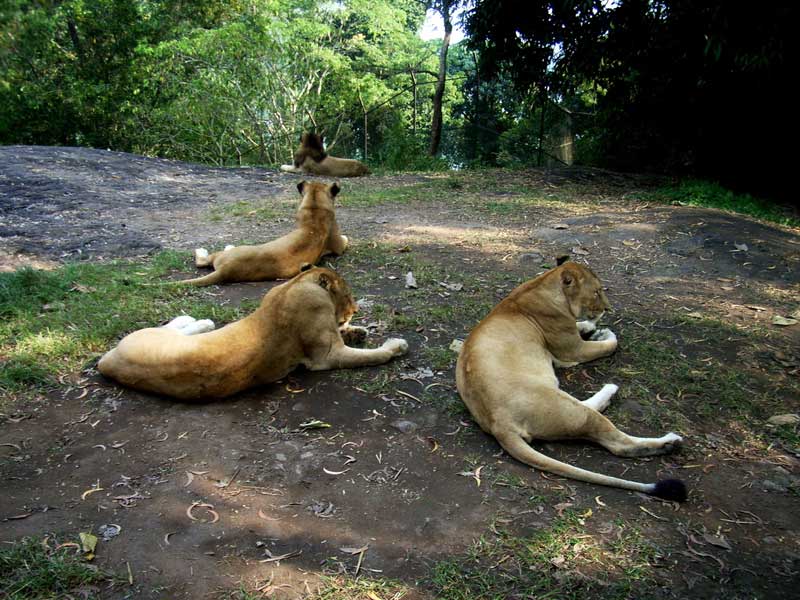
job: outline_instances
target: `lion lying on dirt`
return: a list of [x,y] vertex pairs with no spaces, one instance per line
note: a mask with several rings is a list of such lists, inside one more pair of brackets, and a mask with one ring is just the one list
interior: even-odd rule
[[224,250],[210,255],[204,248],[195,249],[195,264],[199,267],[212,266],[215,270],[206,276],[179,281],[175,283],[204,286],[222,283],[258,281],[289,278],[297,274],[304,263],[315,264],[323,255],[330,254],[342,255],[348,245],[348,238],[340,233],[335,217],[333,198],[341,191],[337,183],[327,184],[302,181],[296,187],[303,197],[296,215],[297,228],[290,233],[270,242],[254,246],[226,246]]
[[331,157],[325,152],[322,136],[314,133],[304,133],[301,137],[300,145],[294,156],[294,165],[281,165],[281,170],[285,172],[335,177],[356,177],[370,174],[367,166],[356,160]]
[[[456,381],[460,395],[481,428],[492,435],[511,456],[536,468],[582,481],[643,492],[667,499],[682,501],[686,499],[686,486],[679,480],[663,480],[653,484],[645,484],[595,473],[566,464],[535,451],[528,443],[532,440],[584,439],[596,442],[618,456],[641,457],[667,453],[682,444],[682,438],[671,432],[659,438],[640,438],[626,435],[601,414],[618,388],[608,383],[595,395],[582,402],[560,390],[553,366],[571,366],[610,355],[617,347],[617,337],[608,329],[596,329],[595,323],[610,306],[598,278],[587,268],[574,263],[566,263],[516,288],[472,331],[464,344],[457,362]],[[591,335],[586,342],[580,334]]]
[[98,369],[102,374],[132,388],[184,399],[219,398],[229,396],[249,387],[281,379],[301,364],[313,371],[383,364],[408,351],[407,341],[400,339],[390,339],[377,349],[359,349],[346,346],[346,340],[365,339],[366,329],[350,326],[349,322],[357,308],[346,281],[332,270],[304,265],[304,270],[293,279],[270,290],[255,313],[215,331],[212,321],[197,321],[187,316],[178,317],[165,326],[134,331],[100,359]]

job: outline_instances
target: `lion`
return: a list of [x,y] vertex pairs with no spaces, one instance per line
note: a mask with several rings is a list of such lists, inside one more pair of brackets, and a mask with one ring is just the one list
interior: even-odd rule
[[334,211],[334,199],[340,191],[339,185],[302,181],[296,185],[302,197],[296,216],[296,229],[290,233],[268,243],[252,246],[226,246],[224,250],[209,255],[205,248],[195,249],[195,263],[197,267],[213,267],[214,271],[206,276],[174,282],[181,285],[205,286],[224,283],[258,281],[290,278],[298,273],[301,265],[305,263],[315,264],[325,254],[342,255],[350,243],[347,237],[340,234]]
[[291,173],[315,175],[334,177],[359,177],[370,173],[368,167],[359,161],[351,159],[343,159],[330,156],[325,152],[322,136],[314,133],[304,133],[301,137],[299,149],[295,152],[293,165],[282,165],[280,170]]
[[344,279],[332,270],[306,264],[299,275],[269,291],[256,311],[242,319],[215,330],[213,321],[197,321],[188,315],[181,316],[162,327],[146,328],[129,334],[99,360],[97,368],[103,375],[131,388],[186,400],[227,397],[247,388],[279,380],[301,365],[311,370],[323,370],[378,365],[408,352],[408,343],[402,339],[388,339],[377,349],[350,348],[345,342],[365,339],[366,329],[349,325],[357,306]]
[[619,387],[608,383],[588,400],[580,401],[560,389],[553,367],[567,367],[611,355],[617,349],[617,337],[608,329],[597,329],[596,323],[610,306],[599,279],[589,268],[568,261],[517,287],[474,328],[463,345],[456,366],[457,389],[473,417],[483,430],[492,435],[511,456],[538,469],[586,482],[637,491],[680,502],[687,498],[684,482],[672,479],[649,483],[640,483],[584,470],[543,455],[528,444],[533,440],[581,439],[596,442],[620,457],[642,457],[666,453],[680,446],[683,438],[673,432],[658,438],[631,437],[619,430],[602,413]]

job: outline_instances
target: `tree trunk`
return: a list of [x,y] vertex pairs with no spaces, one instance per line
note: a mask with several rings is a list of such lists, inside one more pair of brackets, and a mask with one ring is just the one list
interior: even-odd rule
[[365,163],[368,159],[368,112],[364,103],[362,95],[359,88],[358,94],[363,113],[364,141],[364,155],[363,159]]
[[433,101],[433,113],[431,131],[431,137],[429,151],[429,156],[434,156],[438,153],[441,140],[442,130],[442,103],[445,89],[446,79],[447,57],[452,30],[452,23],[450,19],[450,13],[452,2],[447,0],[443,0],[441,4],[440,11],[444,21],[444,36],[440,53],[438,78]]
[[412,70],[411,68],[410,73],[412,81],[412,95],[413,99],[412,114],[412,133],[415,140],[416,140],[417,122],[417,85],[416,74],[413,68]]

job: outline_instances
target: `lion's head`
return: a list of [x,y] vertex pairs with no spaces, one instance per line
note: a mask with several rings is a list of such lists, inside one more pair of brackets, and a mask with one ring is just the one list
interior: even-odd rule
[[611,308],[600,281],[590,269],[577,263],[567,262],[557,268],[563,292],[569,304],[570,309],[576,320],[596,320],[607,310]]
[[323,137],[315,133],[303,133],[300,141],[300,145],[294,156],[294,166],[299,169],[304,162],[306,158],[310,158],[316,162],[320,162],[325,159],[327,155],[324,149]]
[[338,183],[327,184],[319,182],[309,182],[304,180],[297,184],[297,188],[302,197],[300,208],[321,208],[330,210],[334,210],[334,199],[340,191]]
[[310,278],[328,292],[333,302],[337,323],[340,326],[349,322],[358,309],[357,303],[355,302],[348,284],[341,276],[331,269],[315,267],[309,263],[306,263],[301,266],[301,273],[299,277],[306,278]]

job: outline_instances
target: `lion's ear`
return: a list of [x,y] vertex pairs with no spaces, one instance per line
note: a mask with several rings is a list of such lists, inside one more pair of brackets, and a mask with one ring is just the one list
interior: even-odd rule
[[564,270],[561,275],[562,283],[565,287],[569,287],[573,285],[575,279],[573,274],[566,270]]
[[314,265],[312,263],[304,262],[301,266],[300,268],[300,272],[305,272],[313,268]]
[[332,197],[334,197],[338,195],[340,191],[340,186],[339,188],[338,182],[334,182],[330,187],[330,193]]
[[322,273],[319,277],[318,284],[324,289],[329,289],[332,283],[332,281],[328,274]]
[[557,257],[556,256],[556,260],[557,266],[560,266],[571,259],[569,255],[562,255]]
[[304,180],[300,182],[297,185],[298,192],[302,195],[304,193],[304,189],[307,184],[308,183]]

